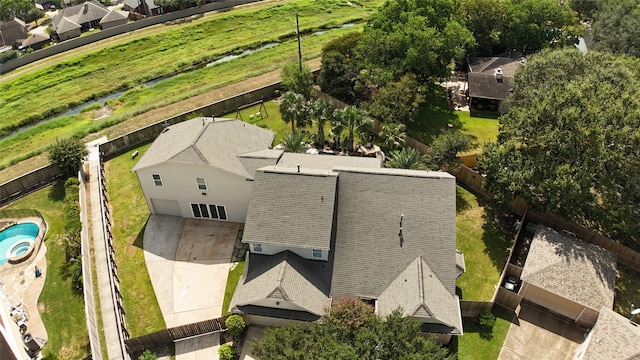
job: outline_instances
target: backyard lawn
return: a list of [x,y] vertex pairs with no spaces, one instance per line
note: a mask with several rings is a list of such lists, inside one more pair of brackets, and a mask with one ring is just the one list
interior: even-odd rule
[[498,359],[503,344],[515,313],[506,310],[496,305],[491,311],[496,315],[496,320],[491,333],[483,332],[474,319],[470,318],[463,318],[464,335],[457,338],[457,353],[459,360],[489,360]]
[[151,144],[146,144],[121,155],[106,162],[105,166],[108,194],[112,211],[115,255],[119,273],[124,275],[120,279],[126,313],[126,324],[131,337],[140,336],[166,328],[145,263],[143,249],[143,235],[149,212],[135,173],[130,170],[139,159],[131,159],[130,153],[138,149],[141,157]]
[[39,211],[47,221],[48,231],[45,238],[47,267],[46,271],[47,275],[45,284],[39,299],[41,310],[41,316],[47,331],[48,341],[43,350],[43,355],[52,354],[57,355],[59,359],[85,359],[89,354],[89,346],[83,298],[72,291],[71,280],[62,276],[62,268],[66,260],[64,247],[62,241],[64,229],[63,202],[65,189],[62,182],[33,193],[11,203],[5,209],[34,209]]
[[433,137],[443,132],[451,123],[455,127],[472,136],[477,146],[468,153],[476,153],[481,151],[482,145],[487,142],[496,140],[498,132],[499,124],[497,118],[497,114],[463,111],[453,111],[448,107],[446,91],[444,87],[437,86],[432,89],[427,97],[427,101],[421,108],[416,122],[410,125],[407,132],[409,136],[414,138],[428,145],[431,141]]
[[456,282],[461,299],[487,301],[491,300],[501,273],[506,263],[510,247],[513,240],[502,232],[493,220],[485,202],[461,186],[456,186],[456,212],[457,248],[465,254],[466,271]]
[[232,299],[234,292],[239,280],[243,273],[245,265],[245,260],[238,262],[229,272],[225,292],[222,309],[222,316],[230,314],[229,309],[230,303]]

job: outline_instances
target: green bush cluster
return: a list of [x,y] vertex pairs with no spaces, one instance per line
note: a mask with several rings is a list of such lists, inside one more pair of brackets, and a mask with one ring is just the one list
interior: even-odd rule
[[228,317],[225,321],[225,323],[227,330],[232,336],[237,337],[244,333],[246,326],[244,319],[240,315],[234,314]]
[[480,327],[483,332],[487,332],[489,333],[493,331],[493,327],[496,321],[496,316],[490,311],[489,311],[482,313],[478,318],[478,323]]
[[64,277],[70,279],[73,290],[82,293],[83,285],[82,277],[81,254],[81,239],[82,223],[80,217],[79,188],[79,180],[76,178],[70,178],[65,181],[65,196],[63,206],[65,220],[63,242],[66,258],[66,265],[63,269]]
[[234,360],[237,358],[234,349],[228,344],[224,344],[219,347],[218,353],[220,360]]
[[153,351],[146,349],[138,358],[138,360],[154,360],[158,359],[156,353],[152,352]]

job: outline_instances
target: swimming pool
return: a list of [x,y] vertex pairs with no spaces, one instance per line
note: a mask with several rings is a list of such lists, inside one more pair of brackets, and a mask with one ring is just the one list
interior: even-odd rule
[[10,227],[0,232],[0,266],[6,263],[9,258],[15,257],[26,253],[37,236],[40,230],[37,224],[30,222],[25,222]]

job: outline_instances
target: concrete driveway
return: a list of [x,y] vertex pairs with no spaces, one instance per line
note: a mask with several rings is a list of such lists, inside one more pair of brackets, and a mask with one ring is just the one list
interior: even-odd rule
[[548,360],[569,360],[573,359],[576,349],[584,340],[585,331],[568,319],[563,318],[530,303],[523,302],[518,313],[518,317],[511,325],[499,356],[499,360],[523,360],[527,359]]
[[[144,236],[144,256],[157,299],[167,327],[174,327],[221,316],[225,290],[230,263],[240,224],[236,223],[189,219],[160,215],[151,215],[146,226]],[[177,359],[217,359],[218,337],[213,335],[176,343],[176,351]]]

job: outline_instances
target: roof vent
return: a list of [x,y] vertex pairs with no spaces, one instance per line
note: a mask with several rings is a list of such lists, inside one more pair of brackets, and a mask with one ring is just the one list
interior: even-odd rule
[[86,2],[84,5],[84,10],[83,10],[85,14],[88,12],[88,5]]
[[300,164],[297,164],[297,172],[300,173]]
[[498,82],[502,82],[503,72],[501,68],[496,68],[495,71],[495,75],[496,79]]
[[401,213],[400,222],[400,228],[398,236],[399,234],[400,247],[404,246],[403,245],[404,240],[403,233],[403,219],[404,215],[402,214]]

